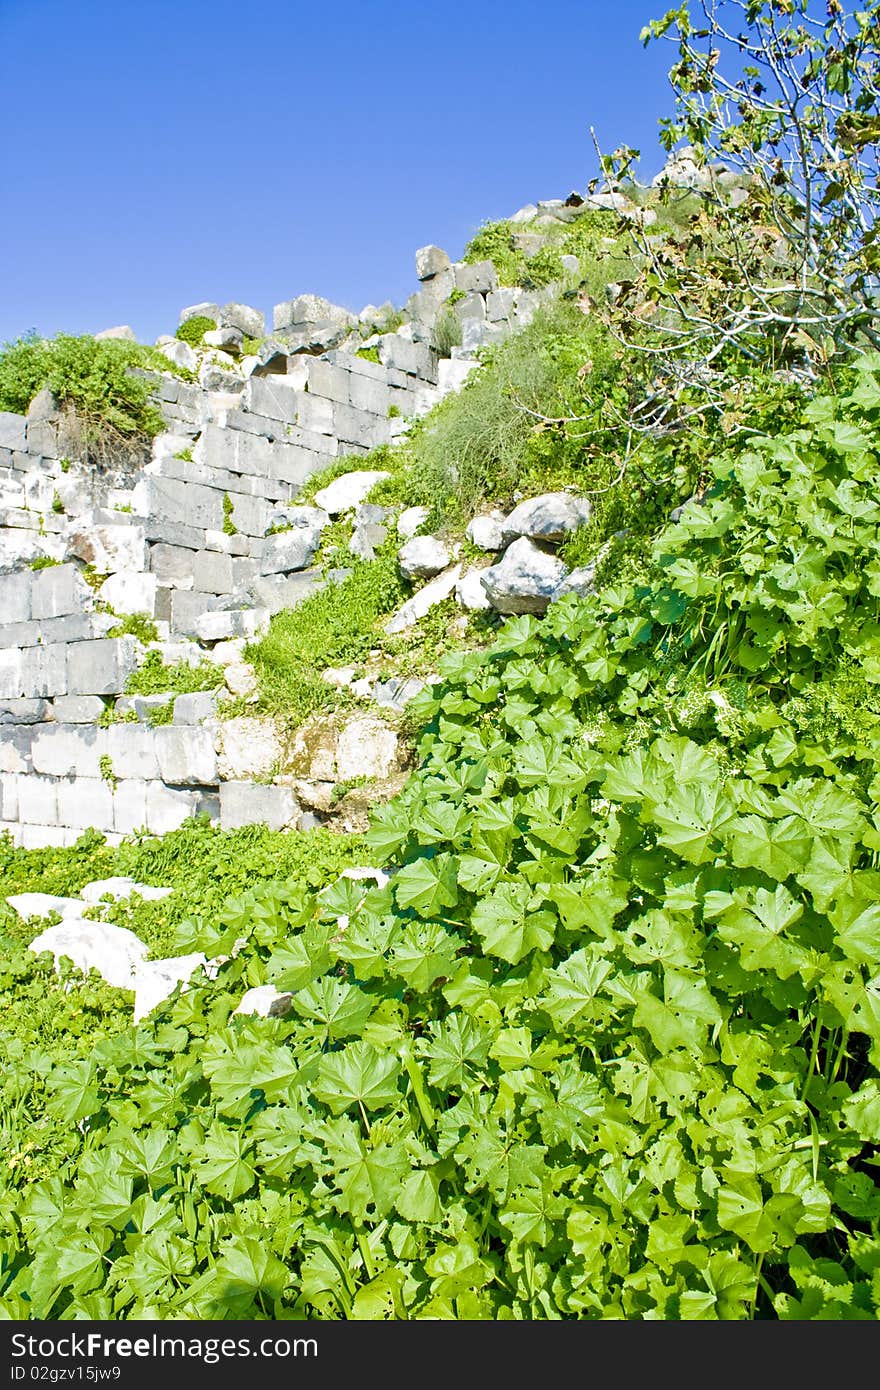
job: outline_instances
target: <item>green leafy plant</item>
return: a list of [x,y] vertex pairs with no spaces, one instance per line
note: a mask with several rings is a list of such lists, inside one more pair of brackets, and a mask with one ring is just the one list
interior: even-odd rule
[[228,493],[224,493],[223,498],[223,533],[230,535],[237,534],[237,529],[234,523],[233,517],[234,511],[234,504],[232,498]]
[[29,569],[37,571],[60,564],[62,562],[50,556],[42,555],[44,556],[38,556],[29,562]]
[[161,415],[152,403],[150,373],[175,370],[165,357],[155,349],[126,341],[60,334],[53,339],[42,339],[32,334],[6,344],[0,353],[0,409],[25,413],[34,397],[44,387],[50,388],[63,413],[61,432],[65,448],[79,458],[98,464],[109,463],[127,449],[144,449],[151,438],[165,428]]
[[160,653],[156,650],[147,653],[143,662],[129,678],[126,688],[128,694],[150,695],[171,692],[175,694],[193,693],[215,689],[222,685],[224,680],[222,667],[206,661],[194,666],[184,662],[169,664],[164,663]]
[[355,355],[365,360],[378,364],[380,363],[378,348],[373,346],[357,349]]
[[176,338],[194,348],[202,346],[205,333],[216,330],[218,325],[214,320],[206,316],[198,315],[188,319],[178,327],[175,333]]
[[99,759],[99,768],[101,777],[114,791],[118,784],[119,778],[115,771],[112,758],[107,754],[102,754]]
[[462,333],[460,321],[452,309],[444,306],[438,314],[432,330],[431,345],[440,357],[449,357],[453,347],[462,344]]
[[158,640],[158,630],[154,620],[146,613],[125,614],[117,625],[111,629],[107,636],[114,637],[133,636],[143,643],[147,644]]

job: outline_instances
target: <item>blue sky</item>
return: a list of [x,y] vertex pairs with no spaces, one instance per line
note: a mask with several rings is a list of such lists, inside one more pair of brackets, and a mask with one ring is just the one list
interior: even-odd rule
[[666,10],[669,1],[447,0],[443,3],[294,0],[0,0],[0,91],[4,95],[0,152],[0,343],[27,331],[81,333],[129,322],[143,342],[175,329],[180,307],[201,300],[248,301],[270,314],[272,304],[305,292],[319,293],[354,310],[389,298],[400,304],[416,288],[413,251],[435,241],[456,257],[480,222],[512,214],[521,204],[583,188],[597,170],[588,127],[595,125],[604,149],[625,143],[641,148],[643,178],[662,166],[656,123],[671,107],[666,71],[674,53],[669,45],[640,45],[640,27]]

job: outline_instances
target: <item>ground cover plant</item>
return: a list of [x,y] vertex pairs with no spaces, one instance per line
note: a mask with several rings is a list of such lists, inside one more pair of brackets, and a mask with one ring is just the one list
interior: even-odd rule
[[132,1014],[132,993],[106,985],[96,973],[86,980],[67,965],[57,971],[49,955],[37,959],[27,946],[48,923],[41,918],[23,922],[4,899],[16,893],[39,892],[75,897],[88,882],[126,874],[142,884],[172,888],[171,896],[152,902],[137,896],[114,904],[110,916],[115,925],[129,929],[150,947],[150,959],[175,954],[178,925],[198,912],[209,917],[231,899],[257,885],[291,877],[319,889],[364,853],[358,837],[320,833],[275,832],[256,826],[222,833],[205,819],[190,822],[161,838],[145,834],[112,847],[97,832],[85,832],[73,847],[26,851],[14,849],[6,837],[0,837],[0,991],[3,1001],[0,1046],[5,1063],[0,1086],[0,1186],[6,1192],[26,1190],[35,1179],[53,1174],[67,1161],[66,1138],[53,1116],[45,1079],[54,1066],[85,1063],[100,1041],[127,1034]]

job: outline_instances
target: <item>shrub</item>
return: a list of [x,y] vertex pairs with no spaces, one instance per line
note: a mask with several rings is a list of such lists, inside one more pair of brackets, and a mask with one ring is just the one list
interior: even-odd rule
[[216,330],[217,322],[206,316],[199,315],[189,319],[179,326],[175,333],[175,337],[194,348],[202,346],[205,333]]
[[76,337],[62,334],[50,340],[30,335],[5,346],[0,354],[0,409],[24,414],[38,391],[48,386],[66,414],[63,430],[65,446],[85,460],[98,464],[107,463],[133,449],[142,450],[150,439],[164,428],[162,417],[151,401],[152,384],[144,373],[170,371],[170,363],[154,349],[122,340],[100,340],[87,336]]
[[439,312],[433,328],[431,344],[435,352],[442,357],[449,357],[453,347],[462,344],[462,333],[460,321],[452,309],[444,306]]
[[465,248],[463,260],[468,263],[476,263],[483,260],[491,260],[495,266],[499,283],[503,286],[522,285],[526,262],[525,256],[515,248],[512,238],[514,228],[510,223],[503,221],[489,222],[480,228]]

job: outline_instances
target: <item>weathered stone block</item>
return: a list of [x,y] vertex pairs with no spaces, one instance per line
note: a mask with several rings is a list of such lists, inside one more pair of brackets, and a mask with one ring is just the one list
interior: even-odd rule
[[205,546],[207,550],[230,556],[237,557],[250,556],[253,552],[254,539],[238,534],[230,534],[209,530],[205,534]]
[[137,667],[137,642],[130,637],[73,643],[67,649],[67,689],[53,693],[118,695],[123,692],[128,679]]
[[220,787],[220,820],[223,829],[231,829],[254,824],[266,824],[270,829],[281,830],[297,822],[301,809],[291,789],[285,786],[271,786],[235,781],[222,783]]
[[[420,376],[427,380],[436,381],[436,355],[426,344],[414,343],[397,334],[390,334],[379,340],[378,349],[381,362],[389,369]],[[406,384],[397,380],[396,384]]]
[[247,716],[241,716],[221,721],[218,731],[219,756],[218,769],[221,778],[233,781],[270,775],[279,766],[283,756],[283,746],[276,723],[269,719]]
[[[138,571],[146,568],[146,536],[144,527],[136,524],[88,525],[79,524],[69,537],[68,548],[70,552],[93,567],[99,574],[108,574],[120,571]],[[161,480],[145,479],[134,490],[135,494],[150,484]],[[161,515],[161,506],[147,508]]]
[[160,775],[156,741],[157,734],[161,731],[132,724],[110,725],[106,731],[105,750],[110,759],[116,776],[120,778],[155,779]]
[[172,632],[196,636],[196,623],[201,616],[209,611],[211,597],[205,593],[176,589],[171,591],[171,616],[170,620]]
[[23,694],[23,654],[20,650],[14,649],[0,649],[0,700],[18,700]]
[[244,410],[271,420],[296,424],[297,420],[297,400],[296,379],[288,376],[276,374],[264,377],[251,377],[246,384],[240,401]]
[[275,574],[256,577],[250,581],[248,592],[253,601],[272,615],[285,609],[294,608],[312,593],[324,587],[318,570],[309,570],[287,574]]
[[141,613],[155,618],[157,611],[158,579],[154,573],[121,571],[112,575],[103,583],[98,591],[98,597],[109,605],[116,614],[128,614]]
[[79,835],[78,831],[72,828],[53,825],[32,825],[28,824],[19,826],[19,846],[24,849],[61,848],[74,844]]
[[185,548],[161,543],[151,546],[149,560],[151,572],[160,584],[177,589],[192,590],[194,583],[194,568],[196,552]]
[[114,830],[113,794],[110,785],[100,778],[79,776],[73,782],[63,781],[59,782],[57,790],[58,818],[60,824],[78,829],[94,828],[99,831]]
[[51,712],[57,724],[93,724],[100,718],[105,709],[104,701],[96,696],[60,696],[52,702]]
[[113,793],[114,831],[124,835],[128,835],[147,827],[147,781],[132,778],[119,781]]
[[0,412],[0,447],[5,449],[27,451],[26,429],[26,420],[24,416],[8,412]]
[[154,834],[163,834],[180,827],[183,821],[195,814],[198,803],[198,794],[192,791],[168,787],[159,782],[147,784],[146,795],[146,822],[148,830]]
[[0,574],[0,619],[4,623],[10,623],[28,621],[31,617],[31,588],[33,579],[39,578],[39,573],[33,575],[27,572]]
[[18,783],[19,821],[26,824],[45,826],[58,824],[58,780],[51,777],[32,774],[19,778]]
[[416,270],[417,276],[420,281],[425,281],[450,268],[451,262],[446,252],[434,245],[428,245],[417,249],[415,254]]
[[34,619],[53,618],[85,611],[93,606],[92,593],[76,565],[64,564],[40,570],[31,576],[31,599],[32,615]]
[[320,434],[332,436],[336,433],[334,425],[334,403],[328,399],[306,392],[295,392],[297,407],[297,422],[301,428]]
[[482,295],[474,293],[467,295],[455,305],[455,312],[460,321],[471,318],[482,320],[486,319],[486,301]]
[[[22,687],[20,693],[27,698],[66,695],[70,687],[67,666],[68,647],[63,643],[25,648],[21,654]],[[93,693],[73,691],[70,693]]]
[[212,733],[206,729],[180,725],[172,725],[155,729],[157,755],[161,779],[167,784],[190,786],[212,784],[217,782],[217,763]]
[[263,497],[245,495],[240,493],[229,493],[232,505],[231,521],[238,531],[250,537],[262,537],[269,525],[275,507]]
[[196,591],[217,595],[230,593],[233,586],[231,556],[215,552],[203,551],[196,554],[193,560],[193,586]]
[[260,568],[262,574],[285,573],[307,569],[317,552],[323,527],[329,522],[328,513],[316,508],[296,509],[311,514],[303,519],[303,524],[294,525],[292,529],[277,533],[267,537],[263,547]]
[[487,294],[496,290],[498,286],[496,270],[492,262],[487,260],[473,264],[458,264],[454,266],[456,288],[466,294],[474,293]]
[[145,517],[143,523],[144,532],[148,542],[166,544],[170,546],[186,548],[194,551],[205,548],[205,539],[206,531],[180,522],[176,522],[166,517]]
[[19,811],[18,788],[19,774],[4,772],[0,774],[0,821],[7,822],[14,822],[19,820]]
[[338,365],[319,358],[310,358],[308,362],[308,380],[310,393],[344,404],[349,404],[349,381],[350,373]]
[[220,321],[220,307],[214,302],[202,302],[186,307],[180,311],[179,320],[180,325],[193,318],[200,317],[212,319],[215,323]]
[[445,395],[451,391],[459,389],[479,364],[473,360],[442,359],[438,363],[438,390]]
[[248,305],[235,302],[231,302],[224,305],[220,310],[219,323],[238,329],[240,333],[252,338],[262,338],[265,333],[265,319],[262,312]]
[[34,772],[59,777],[74,777],[97,778],[100,774],[100,758],[106,751],[106,731],[93,726],[51,724],[38,727],[31,746],[31,756]]
[[173,724],[184,726],[201,725],[216,715],[218,700],[218,693],[212,690],[178,695],[174,703]]
[[265,609],[246,609],[242,610],[222,610],[205,612],[194,623],[195,635],[203,642],[214,642],[239,637],[251,638],[268,627],[269,615]]
[[353,373],[350,377],[349,397],[351,405],[357,409],[386,419],[392,399],[387,385],[382,381]]
[[388,441],[388,425],[387,420],[348,405],[334,403],[332,408],[333,414],[333,431],[342,442],[370,450]]
[[0,725],[7,724],[11,725],[20,724],[31,725],[52,720],[54,716],[53,707],[51,703],[44,699],[27,699],[14,697],[9,699],[0,699]]
[[[219,490],[192,483],[186,483],[173,479],[152,476],[142,478],[135,489],[135,507],[139,515],[162,518],[174,521],[184,518],[187,525],[199,529],[209,528],[222,530],[224,521],[223,504],[223,495]],[[131,569],[144,568],[135,564],[117,567]]]
[[13,726],[0,726],[0,772],[19,773],[29,773],[32,769],[30,750],[34,735],[33,727]]

